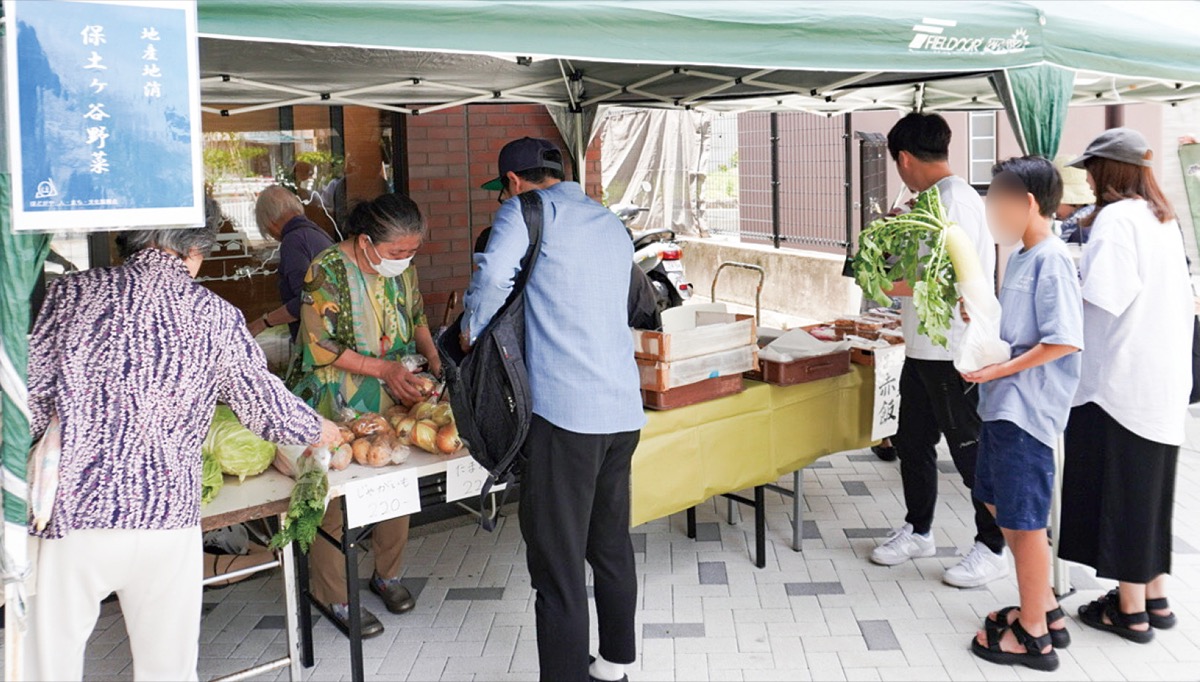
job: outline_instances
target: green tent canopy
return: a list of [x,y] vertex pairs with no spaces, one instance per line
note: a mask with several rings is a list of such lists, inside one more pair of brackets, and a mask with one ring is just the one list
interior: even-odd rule
[[[868,109],[924,110],[1007,109],[1027,151],[1053,156],[1067,105],[1143,102],[1173,103],[1200,97],[1200,3],[1051,1],[970,2],[786,1],[761,2],[633,0],[198,0],[203,99],[208,111],[230,115],[299,104],[363,105],[413,115],[475,102],[538,102],[549,106],[574,153],[581,154],[599,106],[615,105],[733,110],[796,110],[829,115]],[[0,377],[4,378],[0,403],[5,519],[11,524],[25,523],[24,470],[30,437],[23,409],[29,298],[48,241],[43,236],[13,235],[4,157],[0,152]],[[25,539],[9,532],[4,543],[10,552]]]

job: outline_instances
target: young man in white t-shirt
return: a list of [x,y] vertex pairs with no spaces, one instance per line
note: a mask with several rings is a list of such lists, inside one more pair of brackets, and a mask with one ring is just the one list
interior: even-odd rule
[[[937,547],[931,532],[937,497],[938,474],[936,445],[944,435],[957,470],[968,489],[973,487],[981,421],[977,412],[978,394],[954,369],[952,348],[966,326],[956,314],[949,333],[950,349],[939,346],[917,331],[918,320],[910,298],[905,298],[902,313],[907,356],[900,381],[901,403],[899,430],[892,441],[898,453],[907,513],[904,524],[871,553],[871,562],[892,566],[913,558],[935,556]],[[951,131],[945,120],[939,115],[911,113],[900,120],[888,134],[888,149],[907,188],[918,193],[937,185],[949,219],[959,225],[975,244],[982,268],[990,276],[995,272],[995,243],[987,227],[984,203],[976,190],[951,171],[948,160]],[[1003,535],[987,508],[972,496],[977,531],[973,547],[960,562],[943,573],[943,582],[958,587],[976,587],[1006,576],[1009,570]],[[904,298],[912,294],[904,282],[897,282],[893,294]]]

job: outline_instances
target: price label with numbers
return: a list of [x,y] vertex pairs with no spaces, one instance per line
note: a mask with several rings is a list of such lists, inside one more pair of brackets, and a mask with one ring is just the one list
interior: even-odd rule
[[[470,456],[465,456],[447,462],[447,474],[446,497],[448,502],[471,497],[478,496],[488,475],[487,471],[482,467]],[[503,490],[506,484],[499,484],[492,488],[493,491]]]
[[410,471],[399,471],[347,483],[344,487],[347,507],[347,522],[350,527],[358,527],[418,512],[421,508],[417,477]]

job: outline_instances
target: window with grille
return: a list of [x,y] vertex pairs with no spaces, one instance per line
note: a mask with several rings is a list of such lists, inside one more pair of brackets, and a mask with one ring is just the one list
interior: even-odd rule
[[991,170],[996,162],[997,150],[997,125],[996,112],[970,112],[969,117],[969,182],[973,185],[986,185],[990,183],[991,177]]

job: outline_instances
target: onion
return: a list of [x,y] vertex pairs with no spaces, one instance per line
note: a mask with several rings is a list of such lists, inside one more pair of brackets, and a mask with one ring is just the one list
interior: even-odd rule
[[438,432],[437,427],[432,421],[425,420],[417,421],[410,434],[410,439],[414,445],[431,453],[438,453],[436,442]]
[[454,419],[450,403],[439,403],[433,407],[430,417],[439,427],[443,427],[453,422]]
[[422,401],[415,404],[407,415],[417,421],[428,419],[432,414],[434,408],[433,404],[427,401]]
[[410,417],[405,417],[393,423],[393,427],[396,432],[396,436],[402,445],[411,445],[411,432],[417,421]]
[[455,423],[449,423],[441,428],[437,433],[436,442],[437,449],[444,454],[451,454],[456,452],[463,447],[463,443],[459,436]]

